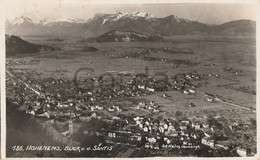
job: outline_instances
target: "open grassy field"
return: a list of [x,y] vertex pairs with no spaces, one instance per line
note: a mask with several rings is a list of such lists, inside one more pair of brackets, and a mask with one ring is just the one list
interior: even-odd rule
[[[74,73],[79,69],[84,67],[93,68],[94,73],[88,77],[97,77],[104,73],[118,73],[123,71],[127,71],[137,73],[145,73],[145,67],[148,67],[148,73],[151,77],[160,72],[167,74],[169,79],[173,76],[179,73],[195,73],[204,75],[204,79],[198,82],[202,84],[199,91],[219,95],[226,98],[239,105],[250,108],[256,108],[256,95],[242,91],[239,87],[246,87],[255,92],[256,88],[256,50],[254,41],[245,41],[240,37],[237,39],[228,39],[219,37],[215,39],[211,37],[210,39],[201,37],[189,39],[188,35],[181,37],[168,37],[164,42],[122,42],[100,43],[77,43],[80,38],[72,37],[61,37],[65,40],[61,42],[52,42],[48,41],[48,37],[22,37],[26,40],[33,43],[58,46],[63,50],[45,53],[10,58],[6,60],[21,62],[25,63],[11,66],[15,69],[24,69],[29,72],[34,71],[41,72],[43,77],[60,77],[73,78]],[[163,93],[158,93],[149,96],[137,97],[134,99],[145,99],[148,101],[153,100],[157,103],[162,106],[162,110],[166,113],[170,113],[176,111],[182,111],[188,114],[195,114],[202,110],[212,110],[216,111],[226,109],[236,109],[237,112],[244,112],[228,104],[218,103],[211,103],[206,101],[206,97],[202,94],[190,95],[185,95],[177,91],[168,91]],[[135,51],[163,48],[168,47],[190,49],[195,53],[191,54],[173,54],[158,51],[149,53],[149,57],[157,60],[141,59],[137,57],[126,57],[130,52]],[[99,50],[95,52],[87,52],[82,50],[86,46],[92,46]],[[185,104],[193,102],[197,107],[188,108]],[[164,93],[171,96],[169,99],[161,98]],[[167,63],[161,59],[171,60],[171,63]],[[255,119],[255,112],[249,115]],[[226,71],[223,68],[232,68],[232,70]],[[217,73],[220,77],[214,77]],[[190,63],[195,63],[192,65],[186,65]],[[130,110],[134,111],[134,107]]]

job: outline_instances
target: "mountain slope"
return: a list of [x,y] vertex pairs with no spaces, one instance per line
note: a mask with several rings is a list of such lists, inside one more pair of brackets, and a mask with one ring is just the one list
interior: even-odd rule
[[33,44],[23,40],[20,38],[16,36],[11,35],[7,35],[5,36],[6,50],[6,55],[9,56],[17,55],[27,53],[36,53],[42,51],[52,51],[56,49],[53,47],[48,46],[40,45]]
[[192,21],[174,16],[174,15],[163,18],[157,18],[147,13],[146,14],[142,13],[143,16],[138,16],[140,12],[130,14],[128,13],[117,12],[116,14],[97,14],[91,19],[90,19],[86,25],[87,30],[86,33],[94,33],[92,36],[100,35],[113,30],[129,31],[133,31],[145,34],[152,35],[157,34],[165,36],[168,35],[177,35],[186,34],[191,32],[195,29],[200,31],[204,29],[207,25],[198,22]]
[[210,30],[211,33],[218,34],[238,35],[239,34],[255,34],[256,32],[256,23],[255,21],[247,20],[238,20],[229,22],[216,26],[213,26]]
[[162,38],[158,36],[150,36],[143,34],[132,31],[120,31],[116,30],[118,31],[111,31],[107,33],[101,35],[95,38],[92,38],[88,40],[91,42],[132,42],[149,41],[162,41]]

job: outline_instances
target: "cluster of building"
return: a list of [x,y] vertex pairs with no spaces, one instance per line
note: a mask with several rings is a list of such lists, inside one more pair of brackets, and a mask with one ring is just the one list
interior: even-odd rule
[[[202,145],[214,150],[230,151],[230,152],[234,151],[240,156],[247,156],[254,153],[248,151],[245,147],[237,146],[229,139],[231,135],[228,135],[224,130],[230,127],[220,120],[222,117],[218,116],[213,117],[214,120],[219,120],[222,127],[221,127],[216,124],[215,125],[208,120],[206,121],[197,120],[194,122],[187,118],[175,119],[177,118],[169,119],[164,119],[150,118],[138,116],[131,118],[126,118],[127,123],[124,126],[112,131],[109,131],[107,134],[109,143],[116,143],[137,144],[141,143],[144,148],[154,150],[158,150],[162,149],[176,145],[183,146],[187,148],[192,148],[197,145],[196,149],[200,148]],[[234,122],[231,126],[237,126]],[[133,129],[127,129],[125,128],[132,128]]]
[[150,102],[151,103],[147,104],[144,102],[139,102],[139,103],[136,108],[138,110],[147,110],[151,111],[155,113],[160,111],[159,108],[159,107],[154,101],[150,101]]
[[[150,94],[157,91],[164,91],[172,89],[178,89],[186,93],[187,91],[192,94],[196,93],[194,86],[184,80],[178,81],[175,80],[174,83],[165,82],[161,81],[159,82],[154,78],[150,77],[142,78],[137,77],[139,76],[132,75],[129,82],[123,83],[118,87],[113,86],[106,88],[98,87],[91,90],[87,90],[90,88],[81,88],[81,82],[77,82],[77,86],[71,81],[67,79],[58,79],[50,78],[42,79],[39,77],[32,78],[35,76],[19,74],[15,73],[16,77],[12,79],[12,82],[8,88],[12,92],[16,92],[11,96],[16,96],[15,101],[24,100],[29,103],[22,103],[29,108],[28,114],[29,113],[34,115],[38,113],[36,111],[40,109],[44,111],[52,108],[57,109],[64,109],[70,107],[76,107],[76,111],[79,111],[79,106],[83,106],[87,109],[83,104],[89,102],[98,102],[107,99],[123,97],[131,97],[143,95]],[[107,109],[112,112],[114,111],[122,111],[122,109],[112,108]],[[158,110],[154,105],[149,108],[154,110],[154,112],[158,112]],[[92,106],[91,110],[95,110]],[[100,107],[96,109],[102,110]]]
[[189,49],[185,49],[170,47],[166,47],[164,48],[158,48],[142,49],[130,51],[124,54],[107,53],[106,55],[115,58],[133,58],[140,59],[148,61],[160,61],[164,63],[168,63],[173,66],[177,67],[177,65],[186,65],[193,66],[198,64],[193,62],[187,61],[182,61],[170,59],[161,58],[153,57],[149,56],[153,53],[160,52],[162,52],[174,54],[193,54],[193,51]]
[[[226,127],[222,122],[223,129],[218,127],[205,121],[192,121],[187,118],[162,119],[156,118],[139,116],[123,118],[114,115],[122,114],[124,108],[115,104],[110,105],[104,105],[98,102],[108,99],[122,97],[130,97],[144,95],[163,90],[164,91],[171,89],[179,90],[185,94],[197,94],[196,86],[191,83],[191,80],[199,80],[203,78],[201,75],[189,73],[172,78],[172,82],[157,82],[155,78],[148,77],[140,80],[136,75],[131,75],[130,81],[122,84],[118,87],[96,88],[92,90],[82,87],[81,83],[76,87],[72,80],[64,79],[58,79],[50,78],[42,79],[28,74],[16,73],[7,75],[7,97],[20,106],[20,109],[24,110],[29,114],[39,117],[53,118],[69,122],[69,128],[61,133],[65,136],[69,136],[73,134],[73,120],[89,121],[91,119],[102,119],[102,113],[111,113],[106,120],[113,121],[114,129],[106,129],[96,135],[107,137],[105,142],[112,143],[129,143],[133,145],[139,144],[143,147],[149,149],[157,150],[161,149],[163,144],[170,146],[176,144],[188,146],[194,146],[203,145],[213,149],[231,150],[235,147],[238,155],[243,156],[248,154],[247,148],[238,146],[232,146],[228,140],[217,140],[216,135],[223,132],[224,128],[231,130],[237,126],[234,124]],[[147,103],[143,102],[137,103],[136,110],[148,110],[154,113],[160,112],[159,107],[154,101]],[[207,101],[212,102],[216,101],[218,98],[208,94]],[[189,104],[192,108],[195,104]],[[226,137],[233,136],[225,134]],[[90,80],[95,82],[95,79]]]
[[162,49],[160,49],[160,51],[169,53],[174,54],[180,54],[178,53],[183,54],[193,54],[194,53],[193,50],[189,49],[180,48],[170,47],[166,47]]

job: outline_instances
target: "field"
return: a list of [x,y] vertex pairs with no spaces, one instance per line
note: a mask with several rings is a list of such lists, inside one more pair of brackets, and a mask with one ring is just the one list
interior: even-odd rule
[[[177,42],[176,37],[163,42],[128,42],[92,43],[86,44],[76,42],[80,38],[69,37],[65,37],[63,42],[50,42],[47,37],[22,37],[26,40],[33,43],[49,45],[60,46],[63,50],[46,53],[42,53],[31,56],[21,56],[17,58],[11,58],[12,61],[21,61],[26,62],[21,65],[12,66],[31,71],[41,72],[43,77],[61,77],[72,78],[77,70],[84,67],[93,68],[94,72],[91,76],[97,77],[104,73],[119,73],[124,71],[138,73],[145,73],[145,67],[148,67],[148,75],[153,76],[157,73],[165,73],[169,79],[173,76],[179,73],[195,73],[207,75],[212,75],[202,80],[200,90],[203,92],[220,95],[241,105],[247,107],[256,107],[256,96],[250,93],[246,93],[239,90],[234,90],[234,88],[245,87],[249,87],[255,91],[256,67],[255,43],[246,43],[242,40],[232,40],[234,39],[220,41],[219,37],[215,42],[212,38],[209,40],[201,38],[192,41],[186,37],[179,38],[181,42]],[[148,100],[155,99],[160,104],[166,107],[166,110],[188,110],[190,111],[204,109],[217,109],[230,107],[223,104],[207,103],[203,95],[189,96],[191,95],[184,95],[176,91],[170,91],[166,93],[171,96],[172,100],[168,100],[161,98],[161,94],[143,97]],[[125,57],[129,52],[150,49],[164,48],[165,47],[183,48],[193,50],[194,54],[172,54],[165,52],[151,52],[148,57],[157,58],[156,60],[151,60],[141,59],[137,57]],[[81,51],[86,46],[96,47],[100,51],[92,52]],[[191,102],[195,103],[197,107],[191,108],[184,107],[186,102]],[[161,59],[173,60],[170,64],[159,60]],[[232,71],[224,71],[224,68],[232,68]],[[241,71],[237,76],[234,71]],[[187,63],[194,63],[194,65],[187,65]],[[214,77],[217,73],[219,78]]]
[[[246,87],[255,91],[256,83],[256,63],[255,44],[232,39],[220,41],[218,37],[217,41],[200,38],[192,41],[186,36],[181,38],[179,43],[175,38],[162,42],[132,42],[92,43],[86,44],[76,42],[80,38],[69,37],[65,37],[63,42],[50,42],[47,37],[22,37],[27,41],[34,43],[59,46],[64,50],[47,53],[42,53],[31,56],[22,56],[18,58],[11,58],[12,61],[22,61],[26,62],[21,65],[13,66],[31,71],[36,71],[42,73],[44,77],[63,77],[72,78],[77,70],[84,67],[93,68],[94,72],[91,76],[97,77],[104,73],[108,73],[115,74],[124,71],[138,73],[145,73],[145,67],[148,67],[148,75],[153,76],[157,73],[166,73],[169,79],[173,76],[179,73],[195,73],[207,75],[212,74],[201,81],[201,84],[206,83],[200,87],[201,91],[213,94],[217,94],[222,96],[244,106],[256,108],[256,98],[255,94],[247,93],[238,90],[239,87]],[[168,106],[170,105],[182,107],[184,103],[192,101],[198,103],[198,108],[220,108],[226,105],[217,106],[220,104],[208,104],[203,97],[195,96],[187,96],[174,91],[169,92],[173,100],[171,101],[160,98],[158,99]],[[129,52],[150,49],[164,48],[165,47],[185,48],[193,50],[194,54],[173,54],[158,51],[150,53],[149,57],[157,59],[155,60],[141,59],[137,57],[125,57]],[[81,51],[86,46],[96,47],[100,51],[92,52]],[[164,59],[171,60],[171,64],[159,60]],[[225,71],[224,68],[232,68],[232,71]],[[194,65],[186,65],[189,63],[194,63]],[[239,70],[239,74],[234,73]],[[214,77],[218,74],[218,78]]]
[[[98,78],[108,73],[119,83],[128,81],[134,75],[142,73],[154,78],[158,80],[162,78],[170,83],[174,85],[179,78],[183,78],[193,85],[186,88],[192,88],[197,92],[193,94],[185,94],[183,89],[169,88],[163,91],[157,91],[138,95],[131,97],[120,97],[112,99],[105,99],[93,105],[110,106],[116,105],[122,107],[122,112],[111,112],[106,109],[98,112],[98,116],[103,116],[104,119],[110,119],[116,117],[122,114],[129,116],[133,114],[140,116],[145,116],[169,118],[176,118],[176,112],[180,112],[194,122],[198,120],[204,122],[211,116],[221,116],[228,121],[227,126],[235,122],[239,122],[243,124],[249,124],[256,119],[256,51],[255,44],[253,39],[248,40],[241,37],[234,38],[220,37],[209,37],[177,36],[175,37],[165,37],[164,41],[160,42],[125,42],[85,43],[79,42],[80,37],[58,37],[63,41],[49,41],[50,37],[21,37],[25,40],[32,43],[60,47],[60,51],[44,52],[32,54],[25,54],[7,58],[8,66],[16,73],[21,72],[24,74],[28,73],[43,78],[63,78],[65,79]],[[144,102],[148,104],[153,100],[159,107],[159,112],[154,112],[147,109],[136,110],[139,102]],[[256,140],[255,128],[247,129],[243,134],[247,134]],[[221,99],[212,102],[208,100],[210,94]],[[87,51],[85,50],[92,47],[98,50]],[[90,102],[79,102],[86,105]],[[133,152],[130,148],[129,154]],[[193,75],[194,77],[190,77],[187,75]],[[109,81],[109,79],[105,77],[105,80]]]

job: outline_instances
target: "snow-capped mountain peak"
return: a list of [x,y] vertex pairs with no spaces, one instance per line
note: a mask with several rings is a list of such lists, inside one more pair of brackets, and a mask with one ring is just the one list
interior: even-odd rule
[[20,16],[22,17],[16,17],[16,18],[12,20],[8,20],[9,23],[13,25],[20,25],[24,23],[30,23],[36,25],[45,25],[51,23],[67,22],[72,23],[87,23],[87,20],[83,19],[79,19],[63,18],[57,18],[49,19],[45,18],[41,19],[34,19],[34,20],[24,16]]
[[138,17],[152,18],[156,18],[156,17],[149,13],[141,12],[138,11],[133,14]]
[[191,20],[182,18],[175,15],[172,15],[168,17],[171,17],[172,20],[174,20],[179,23],[182,22],[191,22]]
[[117,11],[111,14],[99,13],[98,13],[92,18],[88,20],[84,19],[80,19],[64,18],[57,18],[49,19],[45,18],[41,19],[31,19],[25,16],[17,17],[13,20],[9,20],[8,23],[9,21],[11,25],[20,25],[24,23],[30,23],[36,25],[44,25],[54,23],[64,22],[73,23],[87,23],[93,20],[95,20],[101,18],[103,23],[101,24],[104,24],[109,21],[111,22],[115,22],[124,18],[129,18],[135,20],[140,19],[138,18],[143,18],[148,21],[150,21],[156,19],[156,17],[151,14],[143,12],[138,11],[136,12],[125,12]]
[[102,25],[103,25],[108,22],[115,22],[122,19],[127,18],[129,18],[133,20],[138,20],[136,19],[142,18],[148,21],[151,21],[155,19],[156,17],[151,14],[143,12],[138,11],[136,12],[126,12],[116,11],[116,12],[109,14],[99,13],[95,14],[95,16],[87,22],[91,22],[92,20],[101,19],[102,21]]
[[45,19],[39,19],[35,20],[34,24],[35,23],[36,24],[40,24],[44,25],[48,23],[49,22],[47,18],[43,18]]
[[[149,35],[153,34],[165,36],[200,33],[215,33],[226,34],[229,30],[233,30],[238,34],[246,32],[246,34],[250,34],[255,33],[255,22],[249,21],[243,22],[232,22],[226,28],[226,24],[222,25],[214,26],[210,26],[206,24],[172,15],[169,15],[165,17],[159,17],[157,18],[150,14],[141,12],[123,12],[105,13],[101,13],[97,14],[87,21],[84,17],[81,19],[61,18],[57,18],[51,19],[46,17],[46,18],[37,19],[23,16],[18,18],[12,19],[8,19],[5,24],[6,24],[6,33],[9,34],[26,36],[31,35],[45,35],[68,36],[75,35],[79,36],[94,37],[105,33],[113,30],[124,31],[134,31],[140,33]],[[243,27],[239,27],[241,23]]]
[[65,18],[59,18],[57,19],[53,19],[47,22],[46,24],[49,23],[55,23],[62,22],[77,23],[85,23],[88,21],[84,19],[79,19]]
[[17,17],[11,22],[13,25],[17,24],[15,25],[19,25],[26,22],[31,23],[33,23],[31,19],[27,17],[21,16],[22,17]]
[[138,11],[136,12],[123,12],[117,11],[113,14],[110,14],[113,16],[114,15],[117,20],[123,17],[125,17],[136,18],[141,17],[149,19],[151,18],[155,18],[156,17],[151,14],[143,12]]

